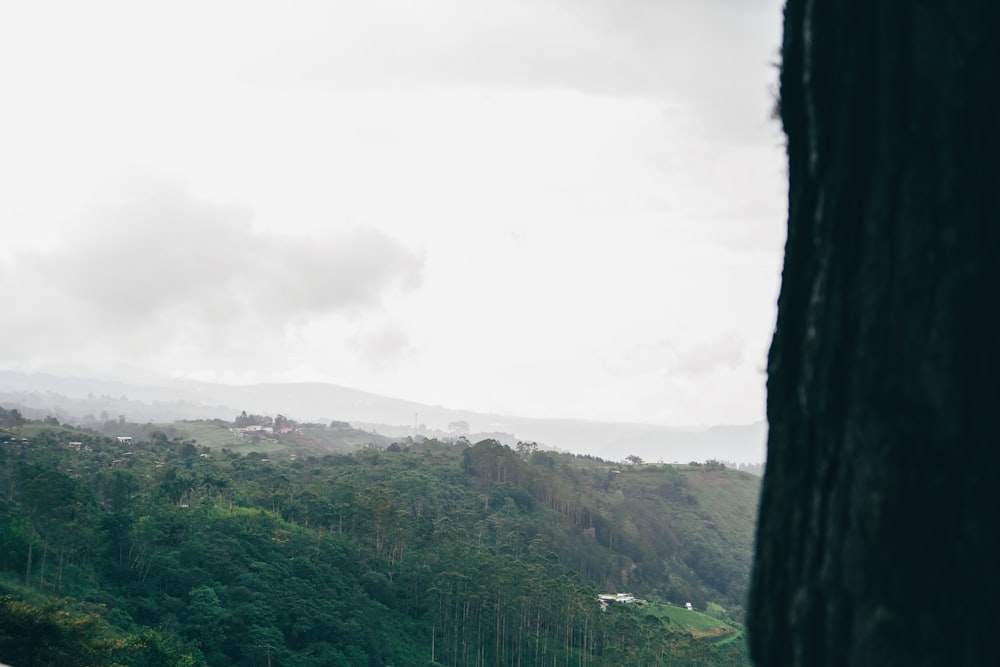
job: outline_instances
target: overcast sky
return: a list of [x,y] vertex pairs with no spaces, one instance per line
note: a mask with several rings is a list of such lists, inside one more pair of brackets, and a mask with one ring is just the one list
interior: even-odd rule
[[231,382],[318,380],[449,407],[541,417],[571,417],[684,425],[752,422],[763,418],[766,350],[773,330],[784,232],[786,184],[781,134],[771,118],[781,20],[781,0],[430,0],[19,2],[0,0],[0,281],[3,291],[0,368],[98,374],[127,381],[165,375]]

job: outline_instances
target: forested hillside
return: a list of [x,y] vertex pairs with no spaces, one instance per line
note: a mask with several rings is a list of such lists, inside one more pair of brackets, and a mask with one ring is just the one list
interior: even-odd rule
[[[759,479],[715,463],[683,466],[623,464],[544,451],[531,443],[409,441],[333,454],[307,448],[302,440],[268,442],[262,450],[204,445],[163,428],[132,426],[133,442],[49,424],[9,421],[0,438],[0,660],[15,665],[430,665],[747,665],[740,623],[748,578]],[[612,602],[603,612],[597,594],[627,591],[648,602],[644,605]]]

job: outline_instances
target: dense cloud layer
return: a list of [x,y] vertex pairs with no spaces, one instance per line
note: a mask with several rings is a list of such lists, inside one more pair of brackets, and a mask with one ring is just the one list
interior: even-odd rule
[[[0,6],[0,64],[0,86],[8,103],[0,105],[0,279],[6,310],[0,337],[0,368],[127,371],[238,381],[326,380],[431,403],[521,414],[669,422],[752,421],[763,415],[763,360],[773,324],[784,216],[783,156],[776,124],[770,118],[782,0],[313,0],[135,3],[130,0],[44,1]],[[125,174],[160,174],[119,187]]]
[[[609,96],[638,95],[698,99],[723,127],[734,123],[743,127],[759,119],[747,114],[746,99],[760,97],[771,78],[761,60],[745,57],[772,49],[775,61],[778,28],[773,9],[780,0],[535,0],[526,3],[507,0],[410,0],[314,2],[295,0],[281,3],[242,1],[204,3],[180,1],[158,5],[106,0],[89,3],[64,3],[58,12],[24,6],[9,13],[11,56],[51,70],[54,76],[97,76],[121,82],[159,80],[166,84],[177,75],[203,77],[216,81],[346,90],[353,89],[472,85],[523,89],[552,88]],[[57,61],[48,55],[56,49],[70,47],[78,56],[71,62]],[[23,41],[20,36],[33,32],[44,37]]]
[[384,295],[418,287],[424,259],[376,229],[366,228],[315,233],[306,238],[253,230],[251,210],[202,200],[180,186],[144,179],[93,208],[48,250],[17,253],[2,266],[6,284],[19,286],[6,300],[17,312],[41,314],[17,318],[2,334],[7,362],[35,354],[50,346],[117,346],[155,351],[177,345],[199,348],[225,347],[230,339],[248,335],[279,336],[285,328],[334,314],[358,315],[381,307]]

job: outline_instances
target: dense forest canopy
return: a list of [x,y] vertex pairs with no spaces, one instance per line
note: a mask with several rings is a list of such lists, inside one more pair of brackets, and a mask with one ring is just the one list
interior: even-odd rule
[[[111,424],[118,436],[23,420],[0,433],[0,659],[14,664],[163,665],[558,665],[747,664],[741,625],[748,579],[758,478],[715,462],[680,466],[609,461],[542,450],[532,442],[510,447],[495,441],[404,440],[382,448],[358,443],[342,453],[305,448],[302,433],[272,431],[262,440],[237,440],[239,447],[209,447],[177,434],[191,428],[223,438],[261,418],[242,414],[236,422],[165,425]],[[599,604],[598,595],[624,592],[646,602]],[[348,438],[349,424],[306,427]]]

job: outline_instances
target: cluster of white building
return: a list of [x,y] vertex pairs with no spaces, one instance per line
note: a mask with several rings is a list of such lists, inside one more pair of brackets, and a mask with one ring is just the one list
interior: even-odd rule
[[633,595],[629,593],[615,593],[611,594],[599,594],[598,597],[602,611],[606,609],[609,603],[614,602],[625,604],[636,604],[640,605],[645,604],[646,600],[645,599],[637,598]]
[[[642,605],[646,603],[646,599],[636,598],[633,594],[627,593],[613,593],[609,594],[599,594],[598,597],[602,611],[606,610],[610,602],[615,602],[623,604],[633,604]],[[684,606],[687,610],[694,610],[693,606],[691,602],[686,602]]]

